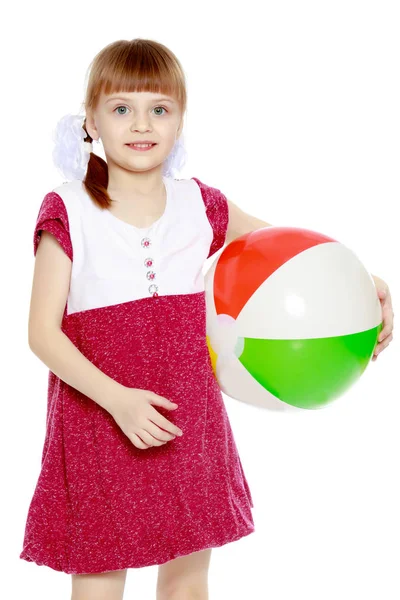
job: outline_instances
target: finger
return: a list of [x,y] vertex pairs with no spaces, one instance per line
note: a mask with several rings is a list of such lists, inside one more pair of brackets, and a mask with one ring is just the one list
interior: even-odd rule
[[386,337],[384,341],[379,344],[378,345],[375,349],[375,353],[377,354],[381,352],[382,350],[388,346],[390,342],[393,338],[393,334],[392,333],[387,337]]
[[379,342],[385,341],[383,340],[386,339],[388,335],[392,333],[393,327],[388,325],[386,325],[381,331],[378,338]]
[[379,341],[381,341],[392,331],[393,327],[393,322],[391,316],[384,311],[382,313],[382,328],[380,332],[378,337]]
[[176,408],[177,406],[178,405],[169,399],[157,394],[156,393],[149,390],[147,391],[149,400],[156,405],[170,409],[171,408]]
[[166,442],[153,437],[147,430],[141,429],[138,433],[138,434],[143,441],[143,442],[149,446],[160,446]]
[[393,338],[393,334],[391,333],[382,343],[382,348],[380,349],[383,349],[387,347]]
[[176,435],[167,431],[165,431],[149,420],[147,424],[146,425],[146,430],[155,438],[161,441],[169,441],[176,438]]
[[150,418],[152,422],[159,426],[161,428],[172,434],[177,435],[183,435],[181,429],[172,423],[160,413],[153,407],[153,411]]
[[147,449],[149,446],[143,442],[143,440],[137,435],[133,433],[129,435],[129,437],[131,441],[134,445],[140,449]]

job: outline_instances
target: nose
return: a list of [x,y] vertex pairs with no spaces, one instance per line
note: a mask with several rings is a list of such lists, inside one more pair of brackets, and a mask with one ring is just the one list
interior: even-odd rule
[[151,131],[150,118],[148,114],[144,112],[145,113],[141,113],[138,111],[134,117],[133,115],[132,122],[130,129],[132,131]]

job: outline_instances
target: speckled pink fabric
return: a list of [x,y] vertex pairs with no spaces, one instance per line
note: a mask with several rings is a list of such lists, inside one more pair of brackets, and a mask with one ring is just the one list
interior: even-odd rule
[[[135,447],[106,410],[49,371],[47,425],[39,477],[28,511],[23,548],[19,558],[71,574],[95,573],[160,564],[205,548],[223,546],[255,531],[251,510],[253,502],[234,439],[220,389],[213,372],[206,340],[205,292],[191,294],[161,295],[63,315],[62,329],[80,351],[102,371],[125,386],[151,390],[179,404],[174,412],[157,406],[158,411],[183,430],[184,434],[164,445],[143,450]],[[66,209],[60,196],[51,191],[45,197],[39,212],[34,234],[34,254],[40,239],[40,231],[44,229],[54,234],[72,261],[73,255]],[[209,257],[224,244],[228,220],[227,200],[223,194],[194,178],[200,187],[214,235]]]

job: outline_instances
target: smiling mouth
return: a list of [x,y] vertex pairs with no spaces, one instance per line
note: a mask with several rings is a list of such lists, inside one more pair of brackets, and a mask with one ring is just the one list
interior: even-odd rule
[[152,148],[156,145],[158,145],[156,143],[148,144],[138,143],[134,143],[136,144],[125,144],[129,147],[136,150],[148,150]]

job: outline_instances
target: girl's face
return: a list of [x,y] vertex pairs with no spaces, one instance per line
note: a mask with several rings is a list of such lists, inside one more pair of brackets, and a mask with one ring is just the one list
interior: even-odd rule
[[[101,137],[108,165],[114,163],[120,167],[132,171],[146,171],[162,163],[169,154],[182,129],[183,121],[178,103],[174,98],[161,93],[157,94],[150,92],[122,92],[109,95],[101,94],[96,111],[92,114],[88,112],[86,122],[86,128],[93,140]],[[144,152],[132,150],[126,144],[148,140],[157,143],[151,150]]]

